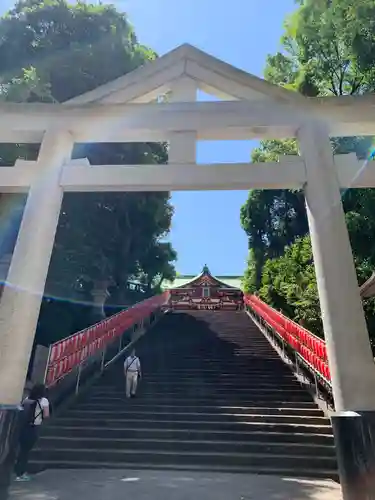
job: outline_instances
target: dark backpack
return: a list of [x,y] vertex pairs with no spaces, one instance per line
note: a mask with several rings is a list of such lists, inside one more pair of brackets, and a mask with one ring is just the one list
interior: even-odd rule
[[22,427],[26,427],[33,426],[35,422],[36,417],[39,416],[39,412],[37,412],[37,408],[38,408],[43,419],[43,410],[38,400],[25,399],[22,405],[22,409],[23,409],[21,417],[22,424],[21,422]]

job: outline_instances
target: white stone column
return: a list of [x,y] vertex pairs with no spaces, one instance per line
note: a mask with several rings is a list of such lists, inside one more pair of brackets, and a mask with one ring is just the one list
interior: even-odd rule
[[315,123],[301,128],[298,135],[301,151],[305,161],[307,178],[305,189],[306,205],[324,330],[328,353],[336,411],[361,410],[375,410],[375,367],[371,351],[367,329],[363,311],[347,228],[342,205],[339,184],[328,133],[324,124]]
[[[169,142],[168,163],[177,164],[196,163],[196,132],[185,130],[180,131],[175,131],[171,136]],[[195,102],[197,95],[197,83],[192,79],[188,77],[182,77],[171,85],[171,93],[170,102]]]
[[0,404],[18,404],[22,396],[25,379],[50,260],[64,192],[59,185],[60,172],[63,164],[71,157],[74,141],[70,133],[63,131],[52,131],[45,134],[37,161],[32,168],[36,168],[39,174],[30,189],[7,279],[7,283],[0,302]]

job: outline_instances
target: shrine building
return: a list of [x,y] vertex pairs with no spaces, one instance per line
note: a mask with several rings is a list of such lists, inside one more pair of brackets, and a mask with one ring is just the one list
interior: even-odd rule
[[227,284],[211,274],[206,264],[201,273],[197,276],[179,276],[174,282],[167,286],[170,291],[170,301],[168,305],[170,309],[179,311],[194,310],[238,310],[242,308],[243,302],[243,293],[240,288],[240,277],[227,277],[228,281]]

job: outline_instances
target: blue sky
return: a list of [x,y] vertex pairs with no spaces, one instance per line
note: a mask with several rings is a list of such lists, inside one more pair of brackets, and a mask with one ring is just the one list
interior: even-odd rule
[[[262,76],[267,54],[278,50],[285,16],[296,8],[293,0],[233,0],[220,3],[216,0],[119,0],[105,3],[113,3],[121,10],[127,12],[140,42],[151,47],[161,55],[183,43],[190,43],[229,63],[258,76]],[[230,191],[226,192],[173,192],[172,201],[176,209],[171,235],[171,240],[179,255],[177,271],[184,274],[199,273],[206,262],[214,274],[242,274],[248,253],[246,236],[240,227],[239,216],[240,208],[247,197],[247,192]],[[204,163],[217,162],[243,162],[249,160],[252,147],[256,147],[256,142],[205,142],[198,145],[198,162]],[[15,2],[8,0],[0,0],[0,11],[11,7]]]

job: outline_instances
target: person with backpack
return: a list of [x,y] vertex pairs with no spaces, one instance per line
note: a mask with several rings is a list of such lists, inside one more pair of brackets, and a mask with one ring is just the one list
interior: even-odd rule
[[37,384],[32,388],[28,397],[22,402],[22,410],[20,420],[19,448],[15,467],[16,481],[28,481],[30,478],[26,471],[30,453],[34,446],[37,440],[40,427],[44,420],[50,416],[50,405],[46,395],[46,387],[42,384]]
[[130,356],[126,358],[124,365],[124,369],[126,384],[126,398],[135,398],[138,384],[138,379],[141,378],[141,367],[139,358],[135,355],[135,350],[133,350]]

